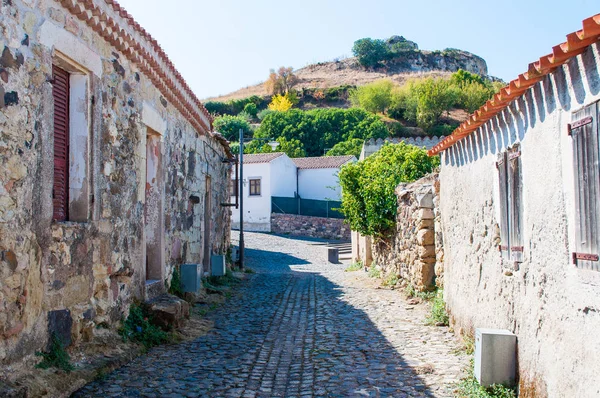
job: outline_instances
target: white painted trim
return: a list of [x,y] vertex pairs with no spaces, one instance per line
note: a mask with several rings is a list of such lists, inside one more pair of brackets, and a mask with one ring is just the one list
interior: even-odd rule
[[43,45],[56,50],[70,58],[92,72],[98,77],[102,77],[102,60],[99,54],[98,54],[88,47],[86,43],[67,31],[51,22],[47,19],[40,28],[39,33],[39,40]]
[[161,135],[165,134],[167,124],[165,120],[161,117],[157,110],[148,103],[144,101],[142,112],[142,121],[145,125]]

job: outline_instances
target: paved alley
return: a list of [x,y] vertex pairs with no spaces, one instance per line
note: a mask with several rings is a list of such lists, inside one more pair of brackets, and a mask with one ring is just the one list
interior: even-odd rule
[[80,397],[400,397],[408,396],[443,397],[452,396],[452,384],[460,378],[461,370],[468,362],[467,356],[454,354],[459,345],[447,328],[423,325],[427,310],[425,305],[410,306],[399,291],[375,288],[376,283],[362,271],[344,272],[347,264],[332,265],[325,262],[326,255],[324,247],[311,241],[262,234],[246,233],[246,265],[257,272],[242,290],[217,310],[207,315],[215,324],[215,328],[197,340],[176,345],[158,347],[100,381],[90,384],[74,395]]

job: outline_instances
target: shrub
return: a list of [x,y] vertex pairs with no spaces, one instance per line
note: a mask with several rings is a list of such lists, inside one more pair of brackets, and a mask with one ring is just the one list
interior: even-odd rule
[[272,110],[268,109],[263,109],[257,113],[257,118],[262,121],[267,115],[273,112]]
[[443,290],[439,289],[437,293],[432,302],[431,313],[427,320],[427,324],[431,325],[442,326],[448,326],[449,322],[449,317],[445,307],[445,303],[443,299]]
[[339,176],[342,189],[342,204],[341,209],[352,230],[357,231],[363,235],[384,238],[396,227],[397,199],[395,193],[396,186],[401,182],[411,182],[433,171],[439,163],[439,157],[429,157],[424,149],[401,143],[399,144],[385,144],[380,151],[357,163],[345,165],[340,171]]
[[169,293],[177,296],[183,299],[184,293],[182,286],[181,277],[179,268],[176,265],[173,269],[173,272],[170,285],[169,288]]
[[381,276],[381,272],[376,263],[374,261],[370,266],[368,270],[368,276],[371,278],[380,278]]
[[516,394],[515,389],[510,387],[499,384],[494,384],[486,388],[480,385],[474,375],[474,370],[473,359],[471,361],[467,376],[458,383],[455,393],[457,398],[516,398]]
[[166,343],[172,340],[170,334],[164,331],[155,325],[151,323],[151,317],[139,304],[132,304],[130,307],[129,315],[119,330],[119,333],[122,337],[124,341],[130,340],[141,344],[147,349],[148,349],[154,346]]
[[232,141],[239,141],[239,130],[242,129],[246,132],[251,132],[252,128],[248,121],[244,117],[238,116],[223,115],[215,118],[213,123],[215,130],[221,133],[227,140]]
[[356,138],[340,142],[333,146],[326,154],[327,156],[331,156],[354,155],[358,159],[360,156],[364,142],[364,140],[359,138]]
[[36,352],[35,355],[42,357],[42,361],[36,365],[36,368],[47,369],[51,367],[57,368],[69,373],[75,368],[71,363],[70,357],[62,343],[55,333],[52,333],[51,337],[50,346],[48,352]]
[[354,262],[345,269],[345,272],[351,272],[358,271],[363,269],[363,265],[362,262],[358,261],[356,262]]
[[370,68],[378,66],[388,57],[388,49],[385,41],[377,39],[363,38],[355,41],[352,50],[355,57],[357,57],[359,63],[366,68]]
[[243,112],[247,113],[249,115],[253,118],[255,119],[257,117],[258,109],[256,104],[254,103],[247,103],[244,107]]
[[355,89],[350,92],[350,99],[353,105],[374,113],[384,113],[391,103],[391,95],[394,85],[392,81],[388,79],[382,79]]

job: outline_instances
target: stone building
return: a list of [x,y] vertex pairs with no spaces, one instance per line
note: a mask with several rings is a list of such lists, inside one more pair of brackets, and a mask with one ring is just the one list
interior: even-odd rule
[[583,21],[583,29],[568,35],[566,42],[553,47],[551,54],[542,57],[497,94],[448,137],[430,151],[430,155],[441,154],[440,189],[441,223],[444,241],[444,293],[454,328],[472,334],[474,328],[505,328],[517,335],[518,349],[519,395],[523,397],[543,396],[558,397],[600,397],[600,339],[596,338],[600,325],[600,177],[599,160],[600,43],[600,13]]
[[220,205],[229,201],[228,186],[231,154],[226,140],[212,131],[212,119],[153,38],[123,9],[113,0],[13,0],[0,2],[0,334],[0,363],[9,364],[45,347],[51,332],[61,333],[67,343],[92,338],[98,325],[112,325],[126,315],[132,299],[147,299],[164,291],[170,280],[174,266],[183,263],[208,263],[212,254],[223,254],[229,246],[229,209]]

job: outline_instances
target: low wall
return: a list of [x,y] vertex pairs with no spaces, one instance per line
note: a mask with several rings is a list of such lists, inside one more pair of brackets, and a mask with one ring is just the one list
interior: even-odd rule
[[317,217],[304,216],[288,214],[281,214],[273,213],[271,216],[271,232],[279,234],[288,234],[296,236],[303,236],[327,239],[350,240],[350,230],[349,225],[345,224],[344,220],[340,219]]
[[396,189],[396,194],[398,198],[398,206],[395,235],[387,240],[373,243],[372,252],[374,260],[385,274],[395,273],[400,278],[410,284],[418,291],[431,290],[436,284],[441,287],[443,276],[443,254],[441,230],[439,224],[438,196],[439,190],[438,174],[434,174],[409,184],[400,184]]

